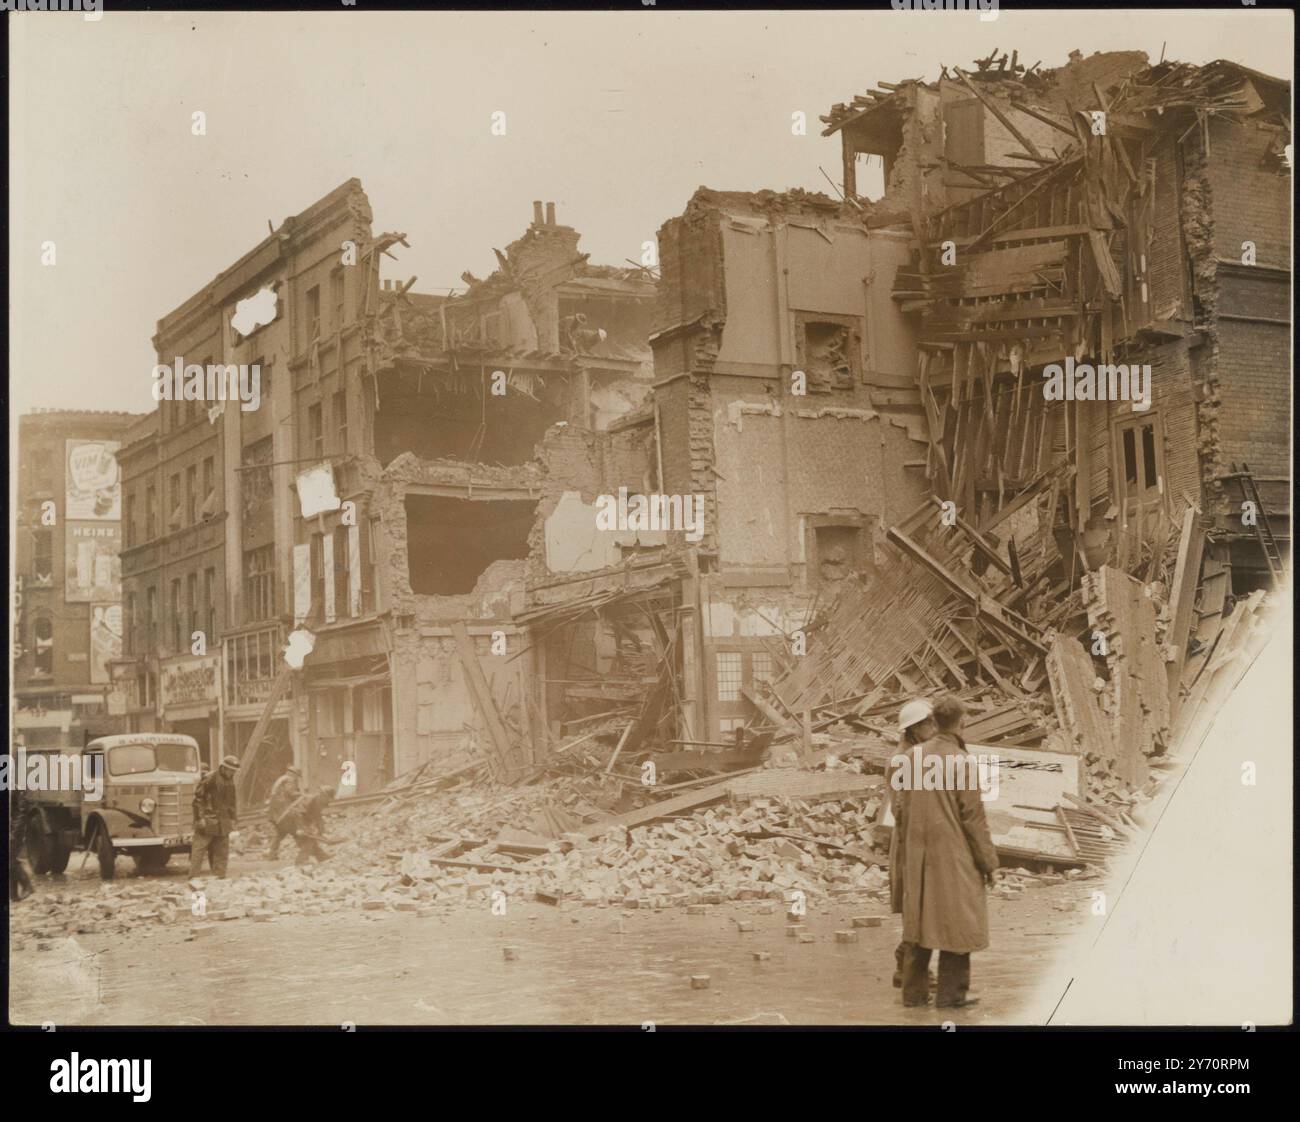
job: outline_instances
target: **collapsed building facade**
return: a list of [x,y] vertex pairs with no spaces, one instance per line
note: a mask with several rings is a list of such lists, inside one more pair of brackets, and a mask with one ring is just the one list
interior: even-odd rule
[[[403,234],[372,235],[370,202],[354,179],[290,219],[159,324],[155,344],[160,364],[217,363],[261,370],[257,407],[165,399],[121,449],[126,508],[126,652],[114,672],[134,729],[154,730],[211,710],[200,740],[210,761],[232,752],[250,764],[240,782],[256,795],[290,762],[298,761],[313,784],[333,782],[363,794],[436,757],[445,763],[492,739],[532,735],[545,713],[534,704],[536,661],[513,614],[523,609],[526,577],[547,571],[544,548],[560,573],[622,562],[622,553],[576,556],[547,519],[605,490],[605,476],[643,492],[653,439],[648,325],[653,283],[642,270],[595,267],[577,250],[579,235],[539,202],[526,233],[499,254],[499,270],[455,297],[428,296],[380,279],[380,259],[406,240]],[[281,655],[294,629],[311,633],[310,657],[291,668]],[[162,680],[187,682],[185,713],[168,714]]]
[[[365,795],[400,777],[485,775],[510,784],[573,768],[632,783],[647,752],[690,776],[747,764],[754,733],[803,746],[835,725],[878,731],[901,697],[956,689],[974,700],[973,741],[1049,747],[1085,757],[1106,791],[1140,789],[1152,761],[1184,736],[1222,684],[1221,652],[1245,637],[1263,592],[1281,583],[1289,542],[1289,336],[1289,85],[1229,63],[1186,67],[1122,51],[1043,70],[998,54],[933,80],[886,83],[823,118],[842,146],[843,194],[699,191],[659,232],[659,270],[592,266],[548,203],[497,257],[497,270],[447,297],[380,279],[380,259],[397,257],[404,234],[372,232],[369,201],[354,179],[281,227],[160,326],[160,362],[179,346],[263,366],[262,409],[213,411],[225,487],[202,509],[223,524],[217,706],[220,749],[246,758],[241,780],[254,796],[292,758],[317,782]],[[1045,393],[1045,370],[1065,364],[1150,370],[1146,400]],[[703,511],[698,525],[600,517],[617,495],[621,514],[647,495]],[[269,291],[276,299],[264,323],[233,327],[243,302]],[[310,649],[295,667],[280,658],[292,630],[310,632]],[[739,756],[710,765],[673,750],[734,746]],[[129,664],[151,655],[127,620]],[[577,824],[554,814],[538,827],[554,835]]]

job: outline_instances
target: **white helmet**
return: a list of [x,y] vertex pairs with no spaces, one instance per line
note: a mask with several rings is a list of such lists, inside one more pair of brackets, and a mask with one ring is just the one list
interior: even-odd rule
[[899,730],[900,734],[909,728],[931,717],[933,712],[933,708],[930,702],[924,698],[907,702],[902,708],[899,717]]

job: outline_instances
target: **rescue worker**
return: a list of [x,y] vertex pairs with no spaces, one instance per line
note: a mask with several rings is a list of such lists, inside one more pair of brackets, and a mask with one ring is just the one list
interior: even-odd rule
[[914,753],[909,784],[904,800],[903,938],[907,945],[903,967],[903,1005],[925,1005],[929,999],[929,963],[933,950],[939,951],[935,1007],[956,1008],[973,1004],[979,999],[969,996],[970,954],[988,947],[987,887],[993,884],[998,857],[990,835],[973,757],[968,751],[960,734],[965,709],[955,697],[944,697],[934,704],[932,716],[938,731]]
[[330,840],[324,836],[323,811],[333,800],[336,792],[334,786],[326,786],[313,793],[301,795],[290,807],[280,821],[286,832],[293,835],[298,845],[298,855],[296,863],[300,866],[305,864],[308,858],[315,857],[317,861],[325,861],[329,856],[321,847],[320,842]]
[[[889,854],[889,872],[891,911],[896,914],[903,914],[904,866],[906,858],[905,833],[905,788],[901,783],[895,785],[894,778],[899,771],[900,757],[894,757],[886,764],[886,781],[893,823]],[[913,748],[934,736],[936,729],[932,716],[933,708],[930,700],[919,699],[907,702],[902,708],[899,717],[899,754],[905,758],[911,754]],[[908,945],[905,940],[901,940],[895,951],[896,968],[893,977],[894,989],[902,986],[904,961]]]
[[201,875],[205,854],[214,874],[221,879],[226,877],[230,846],[230,834],[235,828],[237,817],[237,797],[234,779],[239,767],[239,758],[227,754],[216,771],[204,776],[196,786],[193,798],[194,830],[190,861],[190,877]]
[[281,820],[291,805],[303,794],[301,769],[291,765],[275,782],[271,788],[268,805],[267,816],[274,830],[274,836],[269,848],[269,855],[272,860],[277,857],[282,841],[289,836],[289,831],[281,826]]

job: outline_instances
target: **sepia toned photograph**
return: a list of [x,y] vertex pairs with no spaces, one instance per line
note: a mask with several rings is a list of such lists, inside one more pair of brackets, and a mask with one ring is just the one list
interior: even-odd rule
[[[95,1027],[192,1029],[549,1026],[744,1029],[1222,1028],[1261,1033],[1293,1023],[1291,436],[1292,12],[1244,5],[1178,11],[1018,9],[987,3],[884,3],[870,10],[381,11],[346,3],[299,11],[131,11],[104,4],[8,3],[10,748],[4,762],[9,843],[8,1026],[48,1034]],[[1249,1094],[1250,1070],[1154,1070],[1137,1062],[1113,1079],[1180,1081],[1174,1093]],[[151,1092],[75,1053],[47,1076],[50,1091]],[[142,1055],[101,1034],[81,1055]]]

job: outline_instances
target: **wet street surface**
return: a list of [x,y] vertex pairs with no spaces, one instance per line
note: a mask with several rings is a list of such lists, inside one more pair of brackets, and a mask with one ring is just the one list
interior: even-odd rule
[[[753,900],[710,905],[695,915],[680,907],[655,910],[509,901],[506,915],[493,915],[488,899],[438,904],[426,914],[356,910],[317,916],[283,915],[266,921],[180,922],[141,927],[129,937],[89,933],[12,940],[10,1020],[16,1024],[91,1025],[338,1025],[680,1024],[913,1025],[1021,1023],[1024,1001],[1065,936],[1079,924],[1087,906],[1089,882],[1038,883],[1014,898],[989,899],[991,948],[972,958],[972,992],[981,1002],[968,1010],[904,1009],[891,982],[901,921],[876,900],[850,897],[810,900],[801,928],[810,942],[788,934],[784,907]],[[57,883],[41,878],[41,891],[100,892],[99,879],[88,873]],[[879,927],[852,928],[852,917],[879,916]],[[183,889],[187,877],[177,868],[164,878]],[[835,931],[854,930],[857,942],[836,942]],[[692,988],[692,975],[708,975],[707,988]],[[207,929],[191,937],[195,923]]]

